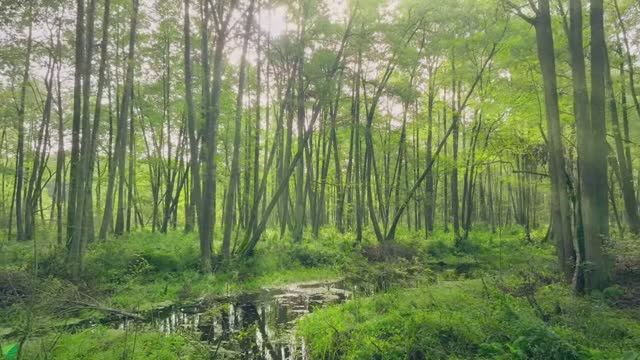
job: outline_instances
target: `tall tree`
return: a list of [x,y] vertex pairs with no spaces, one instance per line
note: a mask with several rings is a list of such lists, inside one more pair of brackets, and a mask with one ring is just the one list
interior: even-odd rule
[[520,7],[510,4],[520,17],[532,25],[535,29],[537,54],[542,74],[545,111],[548,135],[549,170],[551,181],[552,194],[550,207],[552,215],[552,234],[556,244],[558,259],[561,269],[568,277],[572,276],[574,264],[572,260],[574,251],[571,227],[572,221],[567,187],[569,182],[565,167],[565,159],[559,108],[553,33],[551,23],[549,0],[538,0],[537,7],[532,3],[531,11],[535,14],[533,18],[521,11]]
[[587,161],[581,175],[584,179],[584,187],[581,191],[583,225],[584,229],[585,255],[584,260],[588,268],[585,272],[585,286],[586,290],[597,289],[602,289],[607,286],[609,281],[608,266],[604,250],[604,243],[608,238],[609,234],[608,217],[608,200],[606,191],[601,191],[608,188],[607,163],[608,146],[606,142],[605,95],[606,50],[603,19],[603,0],[591,0],[590,5],[590,20],[591,42],[590,48],[591,62],[591,129],[592,141]]
[[251,35],[255,0],[251,0],[248,8],[246,12],[246,19],[244,31],[244,36],[239,71],[239,75],[234,128],[233,153],[232,157],[231,174],[227,191],[227,196],[225,202],[224,221],[223,225],[224,231],[222,249],[223,262],[226,264],[229,260],[230,256],[230,248],[232,231],[234,226],[235,212],[234,214],[236,196],[239,191],[240,169],[240,149],[243,102],[244,91],[246,79],[246,55],[249,42]]
[[119,108],[114,154],[110,166],[104,211],[99,236],[100,239],[105,239],[112,225],[114,200],[114,193],[116,174],[118,174],[118,207],[116,225],[114,231],[118,236],[124,232],[124,197],[125,175],[125,156],[127,141],[127,120],[129,116],[133,94],[134,69],[136,37],[137,33],[139,0],[133,0],[133,11],[131,17],[130,30],[124,86],[121,104]]
[[[205,102],[205,125],[202,140],[204,147],[204,161],[205,165],[204,180],[204,188],[202,196],[202,204],[199,234],[201,243],[201,267],[203,271],[208,272],[212,270],[212,254],[213,232],[215,223],[216,193],[216,169],[217,135],[220,112],[220,100],[222,88],[223,58],[231,18],[236,2],[232,1],[228,4],[224,1],[217,2],[211,10],[205,0],[203,31],[203,45],[208,36],[204,33],[208,32],[207,22],[209,9],[214,15],[215,38],[213,64],[213,76],[210,99]],[[203,66],[205,73],[205,78],[209,76],[208,68]],[[203,47],[203,53],[208,52],[208,48]],[[208,98],[207,92],[203,92],[203,96]]]
[[17,130],[18,134],[16,160],[15,196],[16,228],[16,235],[18,240],[27,240],[27,235],[25,231],[24,217],[23,198],[24,175],[25,169],[25,124],[26,92],[29,81],[33,40],[33,2],[30,1],[27,8],[28,33],[27,39],[24,68],[20,89],[17,119]]
[[191,54],[191,30],[189,10],[190,10],[190,0],[184,0],[184,27],[183,31],[184,41],[184,65],[185,87],[185,96],[187,115],[187,127],[189,142],[189,157],[190,185],[191,193],[187,195],[190,197],[187,218],[185,226],[185,231],[191,231],[196,221],[196,214],[200,215],[201,207],[201,188],[199,154],[199,143],[197,135],[195,108],[193,97],[193,76]]
[[68,261],[71,268],[72,276],[77,279],[82,268],[82,251],[81,246],[82,239],[77,236],[76,225],[77,199],[80,186],[82,180],[79,172],[80,168],[80,139],[82,108],[82,82],[84,63],[85,30],[84,21],[84,0],[76,0],[76,27],[75,52],[74,88],[72,136],[70,172],[70,180],[68,196],[67,217],[67,233],[69,252]]

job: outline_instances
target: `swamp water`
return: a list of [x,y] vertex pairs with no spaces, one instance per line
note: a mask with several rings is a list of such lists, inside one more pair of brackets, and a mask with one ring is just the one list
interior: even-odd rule
[[[211,349],[215,359],[258,359],[273,360],[306,359],[304,340],[294,334],[295,322],[302,316],[317,308],[332,304],[342,303],[351,297],[351,291],[344,289],[343,284],[335,282],[321,282],[319,283],[298,283],[281,288],[267,289],[254,293],[205,301],[197,305],[187,306],[174,305],[148,313],[144,322],[152,328],[165,333],[173,333],[180,332],[200,341]],[[132,330],[141,322],[125,321],[121,320],[111,324],[121,329]]]

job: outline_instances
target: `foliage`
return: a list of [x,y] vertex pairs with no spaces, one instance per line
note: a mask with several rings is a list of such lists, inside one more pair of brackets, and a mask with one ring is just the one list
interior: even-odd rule
[[46,354],[57,359],[71,359],[102,360],[123,358],[124,359],[174,359],[178,358],[189,359],[202,359],[186,339],[178,335],[168,335],[143,329],[116,330],[100,326],[72,334],[62,334],[52,335],[35,341],[25,348],[22,358],[36,358],[40,355]]
[[[593,311],[594,304],[586,300],[578,300],[578,309],[593,309],[587,312],[569,310],[552,316],[548,324],[543,322],[523,299],[506,295],[491,285],[487,286],[477,279],[455,282],[441,282],[435,285],[408,290],[401,290],[352,301],[346,304],[321,310],[304,319],[299,326],[300,333],[308,343],[312,359],[338,359],[382,358],[389,359],[420,358],[443,358],[563,359],[616,358],[628,351],[637,350],[640,345],[640,325],[625,314],[603,307]],[[576,308],[566,303],[577,301],[565,288],[556,286],[540,290],[539,298],[544,308],[552,307],[559,303],[562,309]],[[612,327],[595,325],[602,322]]]

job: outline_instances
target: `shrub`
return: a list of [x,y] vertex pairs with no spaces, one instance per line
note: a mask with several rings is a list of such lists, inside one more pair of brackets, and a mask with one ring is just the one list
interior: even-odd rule
[[490,356],[494,358],[513,359],[537,359],[544,360],[548,359],[565,360],[574,360],[588,358],[590,354],[586,351],[580,349],[561,338],[555,333],[543,327],[532,327],[524,329],[522,333],[515,340],[505,343],[486,343],[482,344],[480,354],[484,356]]
[[355,259],[343,266],[346,281],[364,289],[368,292],[374,293],[400,287],[412,287],[424,282],[431,282],[435,279],[434,275],[419,262],[416,259],[408,260],[400,258],[393,262],[375,263],[370,263],[363,259],[357,260]]
[[305,243],[303,244],[293,244],[287,252],[287,257],[297,262],[304,267],[317,267],[331,265],[335,265],[341,263],[344,258],[344,254],[336,249],[317,245],[309,243]]
[[32,296],[34,292],[35,285],[33,281],[33,277],[26,273],[21,271],[10,271],[0,271],[0,308],[7,307],[15,303],[23,301],[23,300]]
[[362,251],[362,255],[368,260],[373,262],[390,261],[401,258],[402,259],[409,260],[418,256],[416,248],[405,244],[393,241],[363,246]]

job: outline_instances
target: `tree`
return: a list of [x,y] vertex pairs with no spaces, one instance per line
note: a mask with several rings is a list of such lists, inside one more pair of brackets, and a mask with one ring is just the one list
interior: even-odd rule
[[246,54],[252,29],[253,16],[255,0],[251,0],[248,8],[246,12],[246,19],[244,31],[244,36],[240,63],[238,88],[235,117],[234,135],[231,174],[225,202],[224,221],[224,231],[222,249],[223,260],[225,264],[229,261],[230,253],[231,236],[234,225],[234,220],[235,216],[234,211],[236,195],[239,191],[240,169],[240,155],[241,127],[243,100],[246,77]]
[[609,235],[608,216],[608,201],[606,192],[600,189],[608,189],[607,162],[608,149],[606,142],[605,97],[606,50],[603,20],[603,0],[595,0],[590,2],[591,58],[591,125],[592,145],[587,153],[588,159],[581,175],[585,179],[584,186],[581,192],[584,233],[585,260],[587,268],[585,272],[585,286],[587,290],[605,288],[608,284],[609,278],[607,261],[603,251],[603,246]]
[[544,101],[548,135],[549,172],[551,180],[552,192],[550,208],[552,213],[552,235],[555,240],[560,267],[567,277],[573,273],[572,254],[574,253],[571,226],[571,216],[567,186],[569,182],[565,167],[564,148],[562,142],[562,133],[560,123],[554,45],[549,4],[549,0],[539,0],[536,7],[530,8],[536,16],[530,17],[522,12],[518,6],[511,4],[520,17],[532,25],[535,29],[537,54],[543,79]]
[[106,197],[105,208],[103,215],[99,236],[100,239],[104,240],[112,225],[114,200],[114,194],[116,171],[118,176],[118,190],[117,194],[118,202],[118,206],[114,234],[121,235],[124,231],[124,197],[125,175],[125,156],[127,140],[127,121],[130,110],[133,93],[134,69],[136,37],[137,33],[138,11],[139,4],[138,0],[133,0],[133,12],[131,17],[129,41],[126,66],[126,70],[123,93],[121,104],[119,110],[115,146],[115,151],[110,167]]

